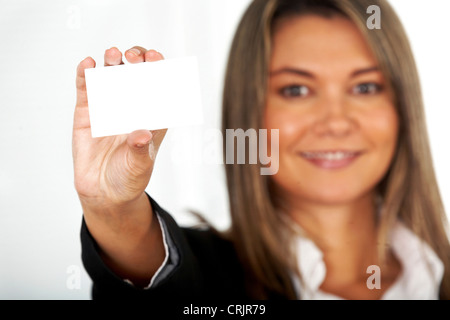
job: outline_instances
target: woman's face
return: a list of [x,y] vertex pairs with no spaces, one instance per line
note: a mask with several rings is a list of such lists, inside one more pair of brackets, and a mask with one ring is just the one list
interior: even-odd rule
[[278,24],[273,36],[273,48],[270,66],[270,74],[265,115],[265,125],[267,129],[279,129],[279,171],[271,177],[284,198],[324,204],[341,204],[353,201],[371,192],[387,171],[395,151],[398,132],[398,117],[385,81],[376,61],[359,31],[349,20],[338,16],[328,19],[313,15],[285,19]]

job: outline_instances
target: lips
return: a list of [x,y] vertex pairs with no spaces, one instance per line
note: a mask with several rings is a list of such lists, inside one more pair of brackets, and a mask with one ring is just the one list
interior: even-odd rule
[[322,150],[318,151],[308,151],[300,152],[300,156],[314,165],[323,169],[338,169],[346,167],[353,163],[362,153],[361,151],[337,150]]

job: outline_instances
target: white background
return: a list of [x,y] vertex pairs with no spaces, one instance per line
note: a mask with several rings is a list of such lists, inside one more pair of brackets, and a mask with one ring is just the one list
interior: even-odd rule
[[[220,128],[220,106],[223,75],[230,42],[237,23],[250,0],[104,0],[64,1],[0,0],[0,299],[89,299],[91,282],[81,266],[79,232],[82,214],[73,183],[73,172],[71,152],[71,135],[75,97],[75,72],[77,63],[90,55],[102,66],[104,49],[115,46],[123,51],[135,45],[156,49],[168,58],[195,55],[199,58],[205,125],[169,131],[159,153],[153,177],[147,191],[183,225],[193,222],[186,210],[193,209],[202,212],[217,228],[224,228],[229,224],[227,197],[222,166],[204,160],[216,152],[214,129]],[[422,81],[432,150],[439,184],[446,209],[450,211],[450,172],[449,129],[450,103],[448,99],[450,67],[450,46],[446,36],[450,30],[447,21],[450,10],[450,2],[446,0],[429,0],[425,11],[422,1],[391,0],[405,25],[414,49]],[[81,270],[80,287],[70,289],[66,284],[72,271]]]

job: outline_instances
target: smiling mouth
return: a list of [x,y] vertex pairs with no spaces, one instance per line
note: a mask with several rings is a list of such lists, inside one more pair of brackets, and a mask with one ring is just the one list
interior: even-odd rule
[[306,160],[318,167],[325,169],[337,169],[346,167],[353,163],[362,153],[361,151],[334,150],[325,151],[324,150],[322,151],[306,151],[300,152],[300,156],[301,156]]

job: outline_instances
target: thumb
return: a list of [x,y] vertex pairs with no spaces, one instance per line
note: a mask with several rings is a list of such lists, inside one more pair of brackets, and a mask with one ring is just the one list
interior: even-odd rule
[[153,135],[150,131],[146,130],[137,130],[129,134],[127,138],[127,144],[129,148],[129,165],[136,169],[142,169],[144,170],[148,168],[154,160],[155,156],[154,155],[153,139]]

